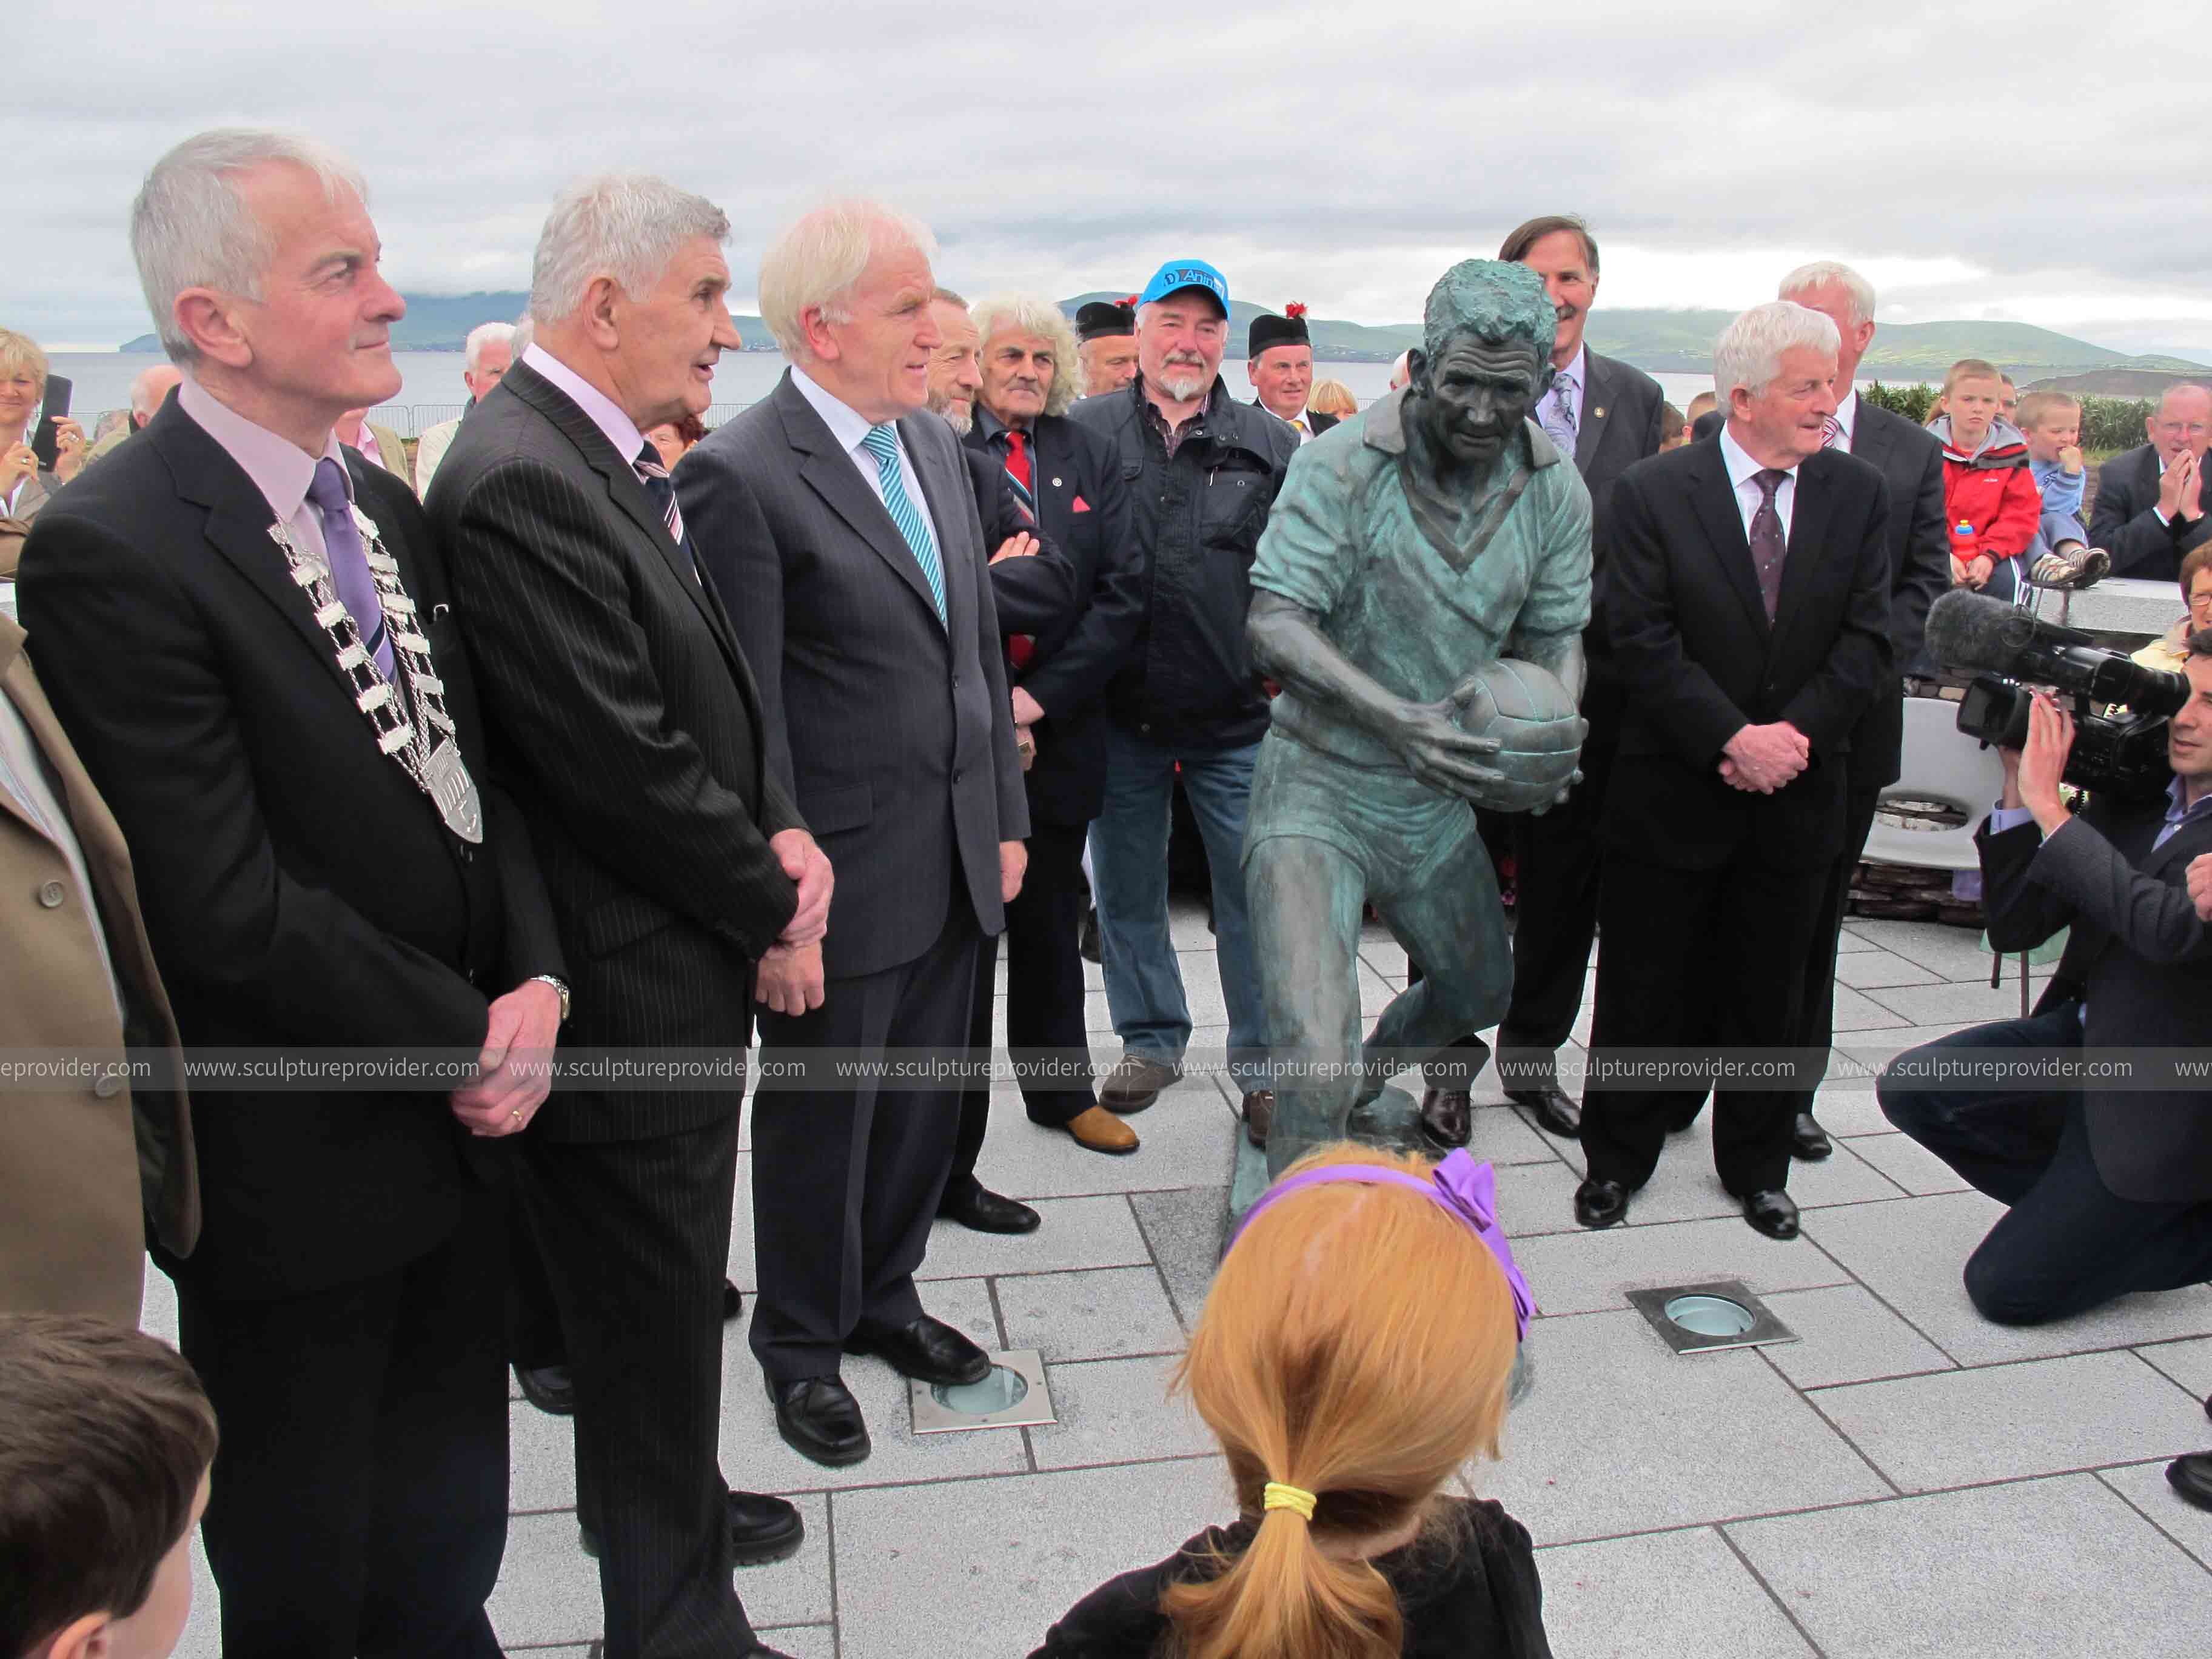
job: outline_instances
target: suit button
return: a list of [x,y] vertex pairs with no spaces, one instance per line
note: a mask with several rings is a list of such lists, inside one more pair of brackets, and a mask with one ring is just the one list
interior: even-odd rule
[[49,880],[38,890],[37,897],[40,903],[45,908],[52,908],[59,907],[64,902],[66,891],[60,882]]
[[102,1099],[112,1098],[121,1091],[124,1085],[120,1076],[113,1073],[105,1073],[97,1079],[94,1086],[94,1092],[96,1097]]
[[961,782],[964,776],[964,770],[961,769],[956,769],[952,774],[952,781],[956,785]]

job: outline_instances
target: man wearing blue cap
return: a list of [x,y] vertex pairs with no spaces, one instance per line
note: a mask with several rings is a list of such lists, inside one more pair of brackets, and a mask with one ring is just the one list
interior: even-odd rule
[[1125,1054],[1101,1085],[1100,1103],[1120,1113],[1139,1111],[1179,1076],[1192,1025],[1168,922],[1167,858],[1170,797],[1178,769],[1207,851],[1231,1063],[1247,1121],[1263,1132],[1273,1103],[1264,1066],[1264,1030],[1240,871],[1253,765],[1269,720],[1267,698],[1245,638],[1252,559],[1299,434],[1259,407],[1233,398],[1218,376],[1228,331],[1229,290],[1221,272],[1200,259],[1164,264],[1139,295],[1135,320],[1139,374],[1129,387],[1075,404],[1069,416],[1113,441],[1132,488],[1133,534],[1151,568],[1145,626],[1130,660],[1109,689],[1105,805],[1091,829],[1091,845],[1108,1000]]

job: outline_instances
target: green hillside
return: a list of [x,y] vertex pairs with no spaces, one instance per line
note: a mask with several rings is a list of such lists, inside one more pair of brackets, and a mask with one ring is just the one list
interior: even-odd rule
[[[454,295],[406,295],[407,313],[392,331],[392,344],[395,349],[420,351],[462,350],[468,333],[483,322],[493,321],[512,322],[526,309],[528,295],[519,291],[491,291]],[[757,316],[740,316],[732,318],[747,349],[774,350],[774,342],[764,323]],[[124,343],[122,351],[158,351],[158,337],[149,333]]]

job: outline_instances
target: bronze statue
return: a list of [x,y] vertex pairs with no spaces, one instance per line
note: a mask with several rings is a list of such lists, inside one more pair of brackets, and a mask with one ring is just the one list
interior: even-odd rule
[[[1582,633],[1590,616],[1590,502],[1576,468],[1528,416],[1549,382],[1555,315],[1539,276],[1518,264],[1470,259],[1449,270],[1428,297],[1422,349],[1410,354],[1411,383],[1308,444],[1296,457],[1256,553],[1249,633],[1257,668],[1282,686],[1255,772],[1243,860],[1278,1101],[1267,1139],[1269,1171],[1278,1174],[1312,1146],[1355,1131],[1353,1113],[1382,1095],[1389,1073],[1504,1017],[1512,964],[1496,878],[1468,805],[1540,811],[1571,787],[1581,741]],[[1370,902],[1427,976],[1395,998],[1361,1048],[1357,956],[1364,904]]]

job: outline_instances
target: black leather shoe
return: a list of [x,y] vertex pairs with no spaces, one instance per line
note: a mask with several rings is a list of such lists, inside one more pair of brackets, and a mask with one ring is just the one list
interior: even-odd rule
[[843,1345],[846,1352],[880,1356],[904,1376],[929,1383],[950,1386],[978,1382],[989,1375],[992,1364],[986,1352],[954,1327],[926,1315],[899,1330],[864,1334],[857,1331]]
[[1791,1153],[1794,1158],[1806,1161],[1820,1161],[1831,1156],[1833,1149],[1832,1139],[1809,1111],[1800,1111],[1796,1115],[1791,1133]]
[[1079,936],[1079,949],[1081,957],[1093,963],[1100,963],[1102,960],[1102,949],[1097,911],[1094,904],[1087,909]]
[[1767,1189],[1751,1193],[1741,1200],[1745,1218],[1755,1231],[1778,1240],[1793,1239],[1799,1236],[1799,1206],[1781,1189]]
[[532,1369],[515,1367],[515,1376],[526,1400],[543,1412],[556,1416],[573,1416],[576,1404],[572,1375],[566,1364]]
[[1577,1188],[1574,1200],[1574,1212],[1577,1224],[1586,1228],[1599,1229],[1612,1226],[1624,1220],[1629,1208],[1630,1192],[1623,1184],[1609,1181],[1585,1179]]
[[839,1376],[833,1375],[802,1379],[780,1385],[770,1380],[767,1383],[780,1435],[791,1448],[816,1463],[832,1468],[849,1466],[865,1460],[872,1452],[872,1443],[859,1406]]
[[1425,1090],[1419,1106],[1419,1121],[1421,1133],[1431,1144],[1448,1150],[1467,1146],[1471,1135],[1471,1099],[1468,1090],[1431,1087]]
[[[731,1491],[726,1494],[726,1510],[731,1530],[733,1565],[743,1567],[766,1565],[794,1555],[804,1540],[804,1518],[792,1504],[774,1496]],[[579,1525],[579,1542],[583,1553],[595,1559],[600,1554],[599,1540],[590,1528]]]
[[2184,1455],[2168,1465],[2166,1473],[2169,1483],[2184,1500],[2202,1510],[2212,1510],[2212,1451]]
[[1581,1133],[1581,1112],[1579,1105],[1554,1084],[1509,1091],[1507,1098],[1533,1111],[1539,1127],[1560,1138],[1579,1139]]
[[725,1323],[738,1322],[742,1314],[743,1305],[742,1291],[732,1282],[726,1279],[723,1289],[722,1316]]
[[941,1203],[938,1215],[977,1232],[1001,1234],[1020,1234],[1036,1231],[1042,1220],[1039,1212],[1030,1206],[971,1184],[969,1197]]

